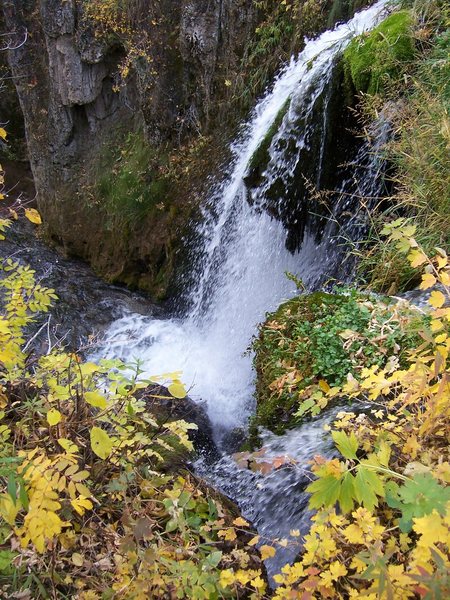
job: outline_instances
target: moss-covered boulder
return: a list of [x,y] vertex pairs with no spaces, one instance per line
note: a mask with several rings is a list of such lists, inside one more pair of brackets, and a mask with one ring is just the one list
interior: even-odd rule
[[254,344],[257,376],[257,409],[253,426],[262,426],[278,433],[297,424],[303,417],[317,414],[327,406],[328,400],[325,396],[331,388],[341,386],[347,381],[348,374],[357,379],[363,368],[380,367],[393,360],[403,363],[408,349],[419,343],[416,332],[417,322],[424,318],[408,305],[398,305],[389,299],[375,298],[353,291],[338,289],[335,294],[316,292],[295,298],[281,305],[276,312],[268,315]]
[[405,66],[413,60],[415,53],[415,45],[412,33],[413,18],[411,10],[405,10],[396,12],[385,19],[380,25],[370,32],[357,37],[350,44],[344,52],[344,62],[347,79],[356,91],[371,94],[376,94],[384,91],[390,79],[397,80]]

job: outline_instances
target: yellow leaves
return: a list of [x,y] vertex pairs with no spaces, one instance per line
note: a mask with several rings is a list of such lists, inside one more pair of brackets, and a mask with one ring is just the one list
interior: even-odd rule
[[87,391],[84,396],[87,403],[94,407],[100,408],[101,409],[105,409],[107,405],[106,399],[103,395],[96,391]]
[[260,552],[262,560],[267,560],[265,559],[271,558],[275,556],[276,552],[275,548],[272,547],[267,545],[262,545],[260,548]]
[[261,595],[262,592],[263,594],[266,589],[266,584],[265,582],[260,575],[259,575],[255,577],[249,582],[252,587],[257,590]]
[[353,544],[369,544],[381,537],[385,530],[384,527],[378,524],[376,518],[366,509],[361,507],[352,513],[355,523],[351,524],[343,530],[343,534],[348,541]]
[[422,265],[428,261],[428,258],[422,251],[414,249],[415,250],[412,250],[408,256],[408,260],[409,260],[412,267],[418,267]]
[[22,535],[21,544],[24,549],[31,540],[38,553],[43,553],[45,550],[45,542],[60,534],[63,528],[69,524],[63,522],[55,512],[40,508],[32,509],[30,505],[30,509],[25,518],[24,525],[20,531]]
[[290,585],[294,584],[300,579],[305,576],[305,570],[302,562],[298,561],[291,565],[287,564],[281,568],[282,574],[276,574],[274,577],[274,581],[279,584]]
[[[388,573],[390,581],[401,588],[407,589],[412,583],[411,579],[407,573],[405,573],[405,569],[403,565],[389,565],[388,569]],[[406,597],[412,597],[412,594],[407,594]]]
[[50,426],[54,426],[61,422],[62,418],[61,414],[58,410],[54,409],[50,409],[47,413],[46,417],[48,422]]
[[14,526],[17,515],[21,508],[21,503],[18,501],[14,502],[9,494],[0,494],[0,515],[9,525]]
[[439,274],[439,279],[441,283],[445,286],[450,286],[450,273],[446,271],[441,271]]
[[413,434],[408,437],[406,442],[404,445],[402,450],[404,453],[409,455],[414,459],[416,458],[419,450],[420,450],[421,446],[418,441],[416,435]]
[[329,393],[331,389],[327,382],[325,380],[321,379],[320,381],[319,379],[319,386],[321,390],[325,393]]
[[241,517],[239,517],[233,520],[233,524],[238,527],[248,527],[249,525],[249,524],[246,520]]
[[236,580],[235,578],[234,571],[231,569],[221,570],[220,579],[219,579],[221,587],[225,588],[234,584]]
[[104,460],[110,456],[113,446],[113,442],[109,435],[104,430],[96,426],[91,429],[90,435],[91,447],[94,453],[99,457]]
[[175,398],[182,399],[186,397],[187,393],[187,392],[184,386],[180,381],[176,380],[172,383],[172,384],[168,386],[168,390],[171,395]]
[[39,213],[36,209],[27,209],[27,207],[24,211],[25,215],[28,220],[34,224],[40,225],[43,222]]
[[433,291],[430,296],[429,303],[432,306],[437,309],[442,307],[444,304],[446,299],[445,298],[444,294],[440,291]]
[[341,577],[345,576],[348,572],[347,568],[343,564],[338,561],[334,561],[334,562],[330,564],[329,569],[321,572],[320,576],[324,583],[327,587],[331,587],[334,581],[336,581]]
[[240,569],[235,572],[231,569],[225,569],[220,572],[219,582],[222,588],[226,588],[238,584],[245,586],[249,585],[260,593],[264,592],[266,585],[261,576],[261,571],[257,570],[246,570]]
[[432,319],[430,325],[431,331],[434,333],[436,333],[440,331],[444,328],[444,323],[439,319]]
[[93,375],[94,374],[102,371],[101,367],[98,365],[92,362],[86,362],[81,364],[79,368],[81,372],[84,377]]
[[442,481],[448,484],[450,484],[450,464],[447,460],[443,462],[438,464],[435,469],[434,472],[436,477]]
[[413,528],[415,532],[421,536],[418,542],[419,545],[429,547],[439,543],[446,544],[449,549],[450,545],[450,534],[449,527],[444,524],[444,521],[437,511],[433,510],[432,514],[419,518],[413,518],[414,523]]
[[78,553],[73,553],[71,557],[71,560],[74,565],[79,567],[83,566],[84,562],[83,556]]
[[230,527],[229,528],[221,530],[218,531],[218,536],[228,541],[233,541],[237,539],[237,536],[235,531],[234,528]]
[[[315,523],[309,533],[305,536],[303,564],[305,566],[311,564],[317,564],[318,559],[324,559],[328,560],[336,555],[337,547],[336,542],[333,536],[333,530],[329,527]],[[320,511],[317,516],[321,514]]]
[[420,286],[420,289],[424,290],[428,289],[436,284],[436,279],[433,274],[427,273],[423,275],[422,276],[422,282]]
[[92,510],[93,506],[93,504],[89,499],[82,496],[78,497],[78,498],[71,500],[71,504],[78,514],[83,515],[84,515],[85,511],[88,510]]
[[357,555],[355,556],[354,556],[350,565],[350,567],[356,571],[357,573],[361,573],[366,570],[367,566],[365,562]]
[[343,532],[344,536],[350,544],[364,544],[365,542],[364,532],[362,530],[357,524],[350,524]]
[[77,445],[70,440],[65,438],[59,438],[58,441],[59,445],[69,454],[75,454],[77,453],[79,449]]

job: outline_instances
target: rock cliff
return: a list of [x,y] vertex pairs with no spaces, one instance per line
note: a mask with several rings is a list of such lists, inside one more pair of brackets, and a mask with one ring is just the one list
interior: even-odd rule
[[[9,60],[25,120],[28,149],[38,193],[38,203],[50,238],[67,252],[88,259],[97,270],[109,277],[150,288],[167,256],[173,218],[163,211],[132,225],[120,223],[107,226],[103,208],[90,186],[98,177],[98,159],[112,146],[120,146],[126,133],[140,131],[157,148],[163,144],[175,147],[211,130],[217,111],[213,109],[219,79],[240,60],[244,43],[255,26],[255,9],[249,0],[193,0],[189,2],[178,0],[136,0],[130,3],[126,31],[107,31],[100,12],[98,21],[85,11],[88,3],[77,0],[5,0],[3,6],[6,30],[10,33],[11,45]],[[128,62],[132,63],[131,74],[121,78],[119,72]],[[140,55],[139,44],[144,35],[149,42]],[[146,231],[159,231],[150,241]]]

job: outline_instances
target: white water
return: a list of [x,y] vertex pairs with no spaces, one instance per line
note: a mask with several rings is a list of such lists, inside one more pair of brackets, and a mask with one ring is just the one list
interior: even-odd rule
[[[135,314],[128,314],[111,326],[107,333],[106,346],[99,354],[109,357],[119,357],[127,361],[141,359],[147,376],[181,370],[191,398],[206,401],[209,415],[216,429],[228,429],[243,425],[252,409],[253,375],[250,353],[245,355],[259,322],[263,320],[266,312],[273,309],[295,292],[295,285],[284,276],[285,271],[294,272],[311,288],[326,270],[331,253],[323,242],[319,248],[308,236],[297,254],[290,254],[285,248],[286,234],[280,222],[270,218],[266,212],[258,210],[258,198],[252,207],[248,204],[243,180],[250,160],[287,100],[292,96],[297,107],[303,101],[311,104],[328,82],[334,58],[341,52],[353,37],[374,26],[379,19],[386,1],[382,0],[369,9],[360,12],[350,21],[306,44],[304,51],[281,72],[270,91],[258,104],[238,141],[231,147],[234,157],[229,176],[213,190],[200,232],[203,247],[197,267],[198,281],[191,293],[192,309],[186,318],[158,320]],[[298,133],[298,143],[302,144],[302,132]]]

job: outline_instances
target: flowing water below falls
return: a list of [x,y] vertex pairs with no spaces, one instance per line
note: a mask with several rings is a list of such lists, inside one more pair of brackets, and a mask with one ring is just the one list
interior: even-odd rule
[[[309,289],[317,288],[332,274],[338,272],[342,257],[333,221],[326,226],[318,243],[312,227],[306,227],[303,243],[293,254],[286,249],[287,233],[281,221],[273,218],[264,208],[268,184],[275,176],[288,177],[297,166],[298,158],[287,158],[279,150],[282,136],[294,137],[297,148],[308,146],[311,125],[308,119],[318,99],[327,90],[335,60],[353,37],[372,27],[380,20],[385,2],[381,1],[359,13],[350,21],[306,44],[304,51],[279,74],[267,95],[258,103],[241,135],[232,148],[234,159],[228,176],[212,190],[198,237],[202,242],[193,251],[193,268],[196,281],[190,291],[191,307],[188,314],[167,319],[160,319],[129,313],[109,327],[101,356],[119,357],[127,361],[141,359],[146,375],[180,371],[192,399],[205,402],[220,445],[221,435],[236,427],[245,427],[249,416],[254,409],[254,377],[251,354],[247,351],[258,324],[270,310],[295,293],[295,285],[284,275],[287,270],[300,277]],[[265,478],[239,468],[225,455],[217,464],[203,465],[201,459],[197,465],[198,470],[239,503],[244,514],[254,521],[259,531],[268,535],[282,535],[300,524],[305,517],[305,498],[299,492],[304,485],[305,477],[300,467],[279,469]],[[322,434],[323,423],[319,420],[279,438],[267,434],[266,445],[271,455],[287,453],[302,464],[319,450],[327,450]],[[335,211],[346,210],[352,214],[347,223],[347,233],[358,235],[361,224],[349,202],[350,191],[362,188],[374,196],[379,189],[379,161],[364,146],[355,159],[365,167],[341,183],[340,190],[346,199],[335,204]],[[245,180],[252,157],[290,98],[290,106],[269,149],[270,159],[264,174],[266,180],[257,190],[253,189],[249,203]],[[304,130],[293,131],[292,124],[301,113]],[[323,168],[319,159],[317,169]]]

